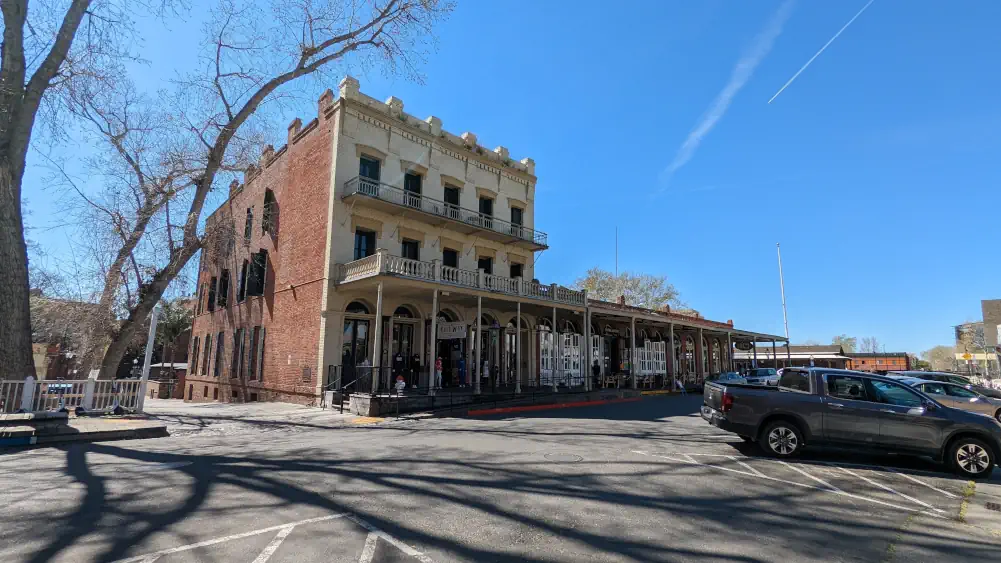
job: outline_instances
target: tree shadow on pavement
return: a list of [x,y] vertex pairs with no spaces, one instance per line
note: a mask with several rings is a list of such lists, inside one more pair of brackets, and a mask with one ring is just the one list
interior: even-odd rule
[[[37,563],[73,555],[75,549],[91,549],[93,560],[112,561],[162,548],[164,541],[198,542],[203,529],[221,522],[247,523],[242,529],[285,523],[269,521],[287,511],[332,513],[349,512],[428,554],[467,561],[666,561],[698,559],[741,562],[773,561],[776,552],[754,553],[765,532],[789,560],[842,560],[847,546],[857,547],[862,537],[874,544],[861,559],[881,558],[886,545],[899,533],[899,522],[883,517],[848,518],[833,495],[762,487],[738,491],[722,487],[692,489],[684,484],[705,478],[696,466],[645,459],[597,460],[564,465],[524,456],[512,460],[467,448],[426,445],[407,440],[408,433],[389,428],[369,428],[363,441],[334,448],[315,447],[287,448],[265,454],[211,454],[142,451],[115,444],[79,444],[61,448],[65,456],[64,473],[82,486],[83,499],[65,513],[22,511],[19,521],[43,547],[16,556]],[[945,542],[935,531],[908,531],[914,540],[934,547],[945,561],[959,556],[991,561],[997,553],[995,544],[970,540]],[[162,474],[124,470],[105,473],[122,464],[160,464]],[[373,451],[363,445],[373,440],[394,441],[400,447]],[[540,536],[561,542],[559,550],[543,551],[548,542],[523,543]],[[680,535],[703,538],[693,542],[671,541]],[[239,443],[228,448],[240,452]]]

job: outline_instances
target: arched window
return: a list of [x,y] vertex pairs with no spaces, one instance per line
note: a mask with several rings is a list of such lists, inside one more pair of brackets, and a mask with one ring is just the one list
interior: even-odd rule
[[575,326],[571,321],[567,320],[564,325],[564,329],[566,333],[575,334],[577,333],[577,330]]
[[496,320],[490,315],[486,313],[483,313],[480,319],[480,324],[484,327],[489,328],[493,327],[498,324]]
[[369,309],[362,303],[357,301],[353,301],[346,307],[345,311],[346,313],[363,314],[369,314]]
[[648,339],[648,335],[647,330],[643,329],[638,332],[636,344],[639,348],[643,347],[645,343]]
[[408,307],[404,306],[398,306],[394,312],[394,317],[401,318],[414,318],[414,314]]
[[682,343],[680,338],[675,337],[673,343],[674,348],[673,361],[673,369],[675,376],[683,373],[681,369],[682,353]]
[[540,317],[538,324],[538,330],[543,331],[552,331],[552,325],[551,320],[547,317]]

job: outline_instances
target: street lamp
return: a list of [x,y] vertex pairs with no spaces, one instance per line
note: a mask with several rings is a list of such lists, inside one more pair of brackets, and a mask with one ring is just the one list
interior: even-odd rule
[[138,373],[138,359],[134,358],[132,364],[133,362],[133,367],[131,373],[132,377],[136,377]]

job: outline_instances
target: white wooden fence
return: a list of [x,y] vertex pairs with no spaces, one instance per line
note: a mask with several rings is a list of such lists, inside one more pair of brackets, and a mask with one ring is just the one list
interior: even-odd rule
[[0,381],[0,414],[23,413],[31,413],[57,410],[64,407],[72,410],[79,406],[89,411],[101,411],[113,409],[116,403],[126,410],[140,410],[141,379],[97,380],[93,379],[79,380],[49,380],[37,381],[30,376],[23,380],[17,381]]

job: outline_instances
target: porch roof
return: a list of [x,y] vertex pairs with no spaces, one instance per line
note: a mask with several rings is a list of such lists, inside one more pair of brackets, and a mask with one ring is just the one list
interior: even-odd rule
[[733,340],[760,341],[786,341],[785,337],[781,336],[738,329],[730,322],[720,322],[677,312],[657,310],[588,298],[588,304],[593,314],[624,317],[628,318],[635,317],[639,320],[658,323],[680,325],[684,327],[699,328],[715,332],[730,333]]

